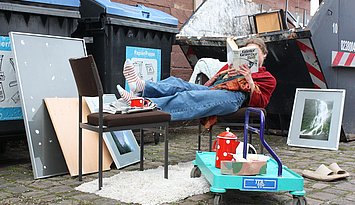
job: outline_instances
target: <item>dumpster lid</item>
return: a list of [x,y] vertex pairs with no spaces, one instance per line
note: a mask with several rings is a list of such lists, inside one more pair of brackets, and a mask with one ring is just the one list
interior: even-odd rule
[[98,4],[105,8],[105,12],[108,14],[125,17],[137,19],[154,22],[176,26],[178,25],[178,19],[170,15],[159,10],[154,9],[146,7],[142,5],[131,6],[115,2],[111,2],[110,0],[95,0]]
[[35,14],[52,16],[56,16],[72,18],[80,18],[80,14],[79,10],[80,4],[80,0],[22,0],[20,1],[16,1],[16,3],[10,1],[8,2],[4,1],[0,3],[0,10],[9,11],[28,13]]
[[80,0],[21,0],[23,1],[39,3],[55,5],[66,6],[75,7],[79,7],[80,5]]

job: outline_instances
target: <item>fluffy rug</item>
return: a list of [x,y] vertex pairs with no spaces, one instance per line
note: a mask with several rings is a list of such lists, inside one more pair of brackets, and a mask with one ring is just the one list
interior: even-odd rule
[[85,183],[75,189],[84,192],[94,193],[100,196],[118,200],[127,203],[138,203],[144,205],[149,205],[175,202],[193,195],[202,194],[209,191],[209,184],[203,177],[197,178],[190,178],[190,172],[193,166],[191,162],[186,163],[181,163],[177,165],[169,166],[169,179],[163,179],[163,167],[141,171],[122,172],[112,177],[103,179],[103,186],[102,190],[98,191],[98,180]]

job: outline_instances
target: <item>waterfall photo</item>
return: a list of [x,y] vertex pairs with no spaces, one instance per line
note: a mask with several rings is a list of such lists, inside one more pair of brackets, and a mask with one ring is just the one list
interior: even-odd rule
[[329,140],[330,121],[332,114],[333,105],[333,101],[324,101],[317,99],[306,99],[304,108],[302,122],[300,132],[300,138],[306,139],[325,140]]
[[315,148],[337,150],[338,148],[341,131],[341,127],[345,97],[345,90],[341,89],[300,89],[299,87],[296,91],[288,135],[287,144],[291,146],[295,146]]

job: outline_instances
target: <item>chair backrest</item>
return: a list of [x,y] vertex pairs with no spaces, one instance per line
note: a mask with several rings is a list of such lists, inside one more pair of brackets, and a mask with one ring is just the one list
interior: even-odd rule
[[102,96],[103,94],[103,90],[96,64],[92,55],[88,55],[90,56],[75,59],[73,58],[69,59],[69,60],[72,70],[76,83],[79,95],[82,96],[92,96],[90,97],[98,96]]

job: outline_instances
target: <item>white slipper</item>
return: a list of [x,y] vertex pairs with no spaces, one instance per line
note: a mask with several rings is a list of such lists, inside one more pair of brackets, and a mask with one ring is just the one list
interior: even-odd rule
[[340,176],[342,176],[342,178],[348,177],[351,175],[348,172],[339,167],[340,166],[336,163],[333,163],[328,166],[329,168],[330,169],[336,174]]
[[331,169],[326,166],[323,164],[322,164],[318,167],[316,171],[304,170],[303,169],[302,176],[308,178],[321,181],[331,181],[347,177],[350,174],[342,170],[336,163],[332,163],[334,164],[331,164]]

